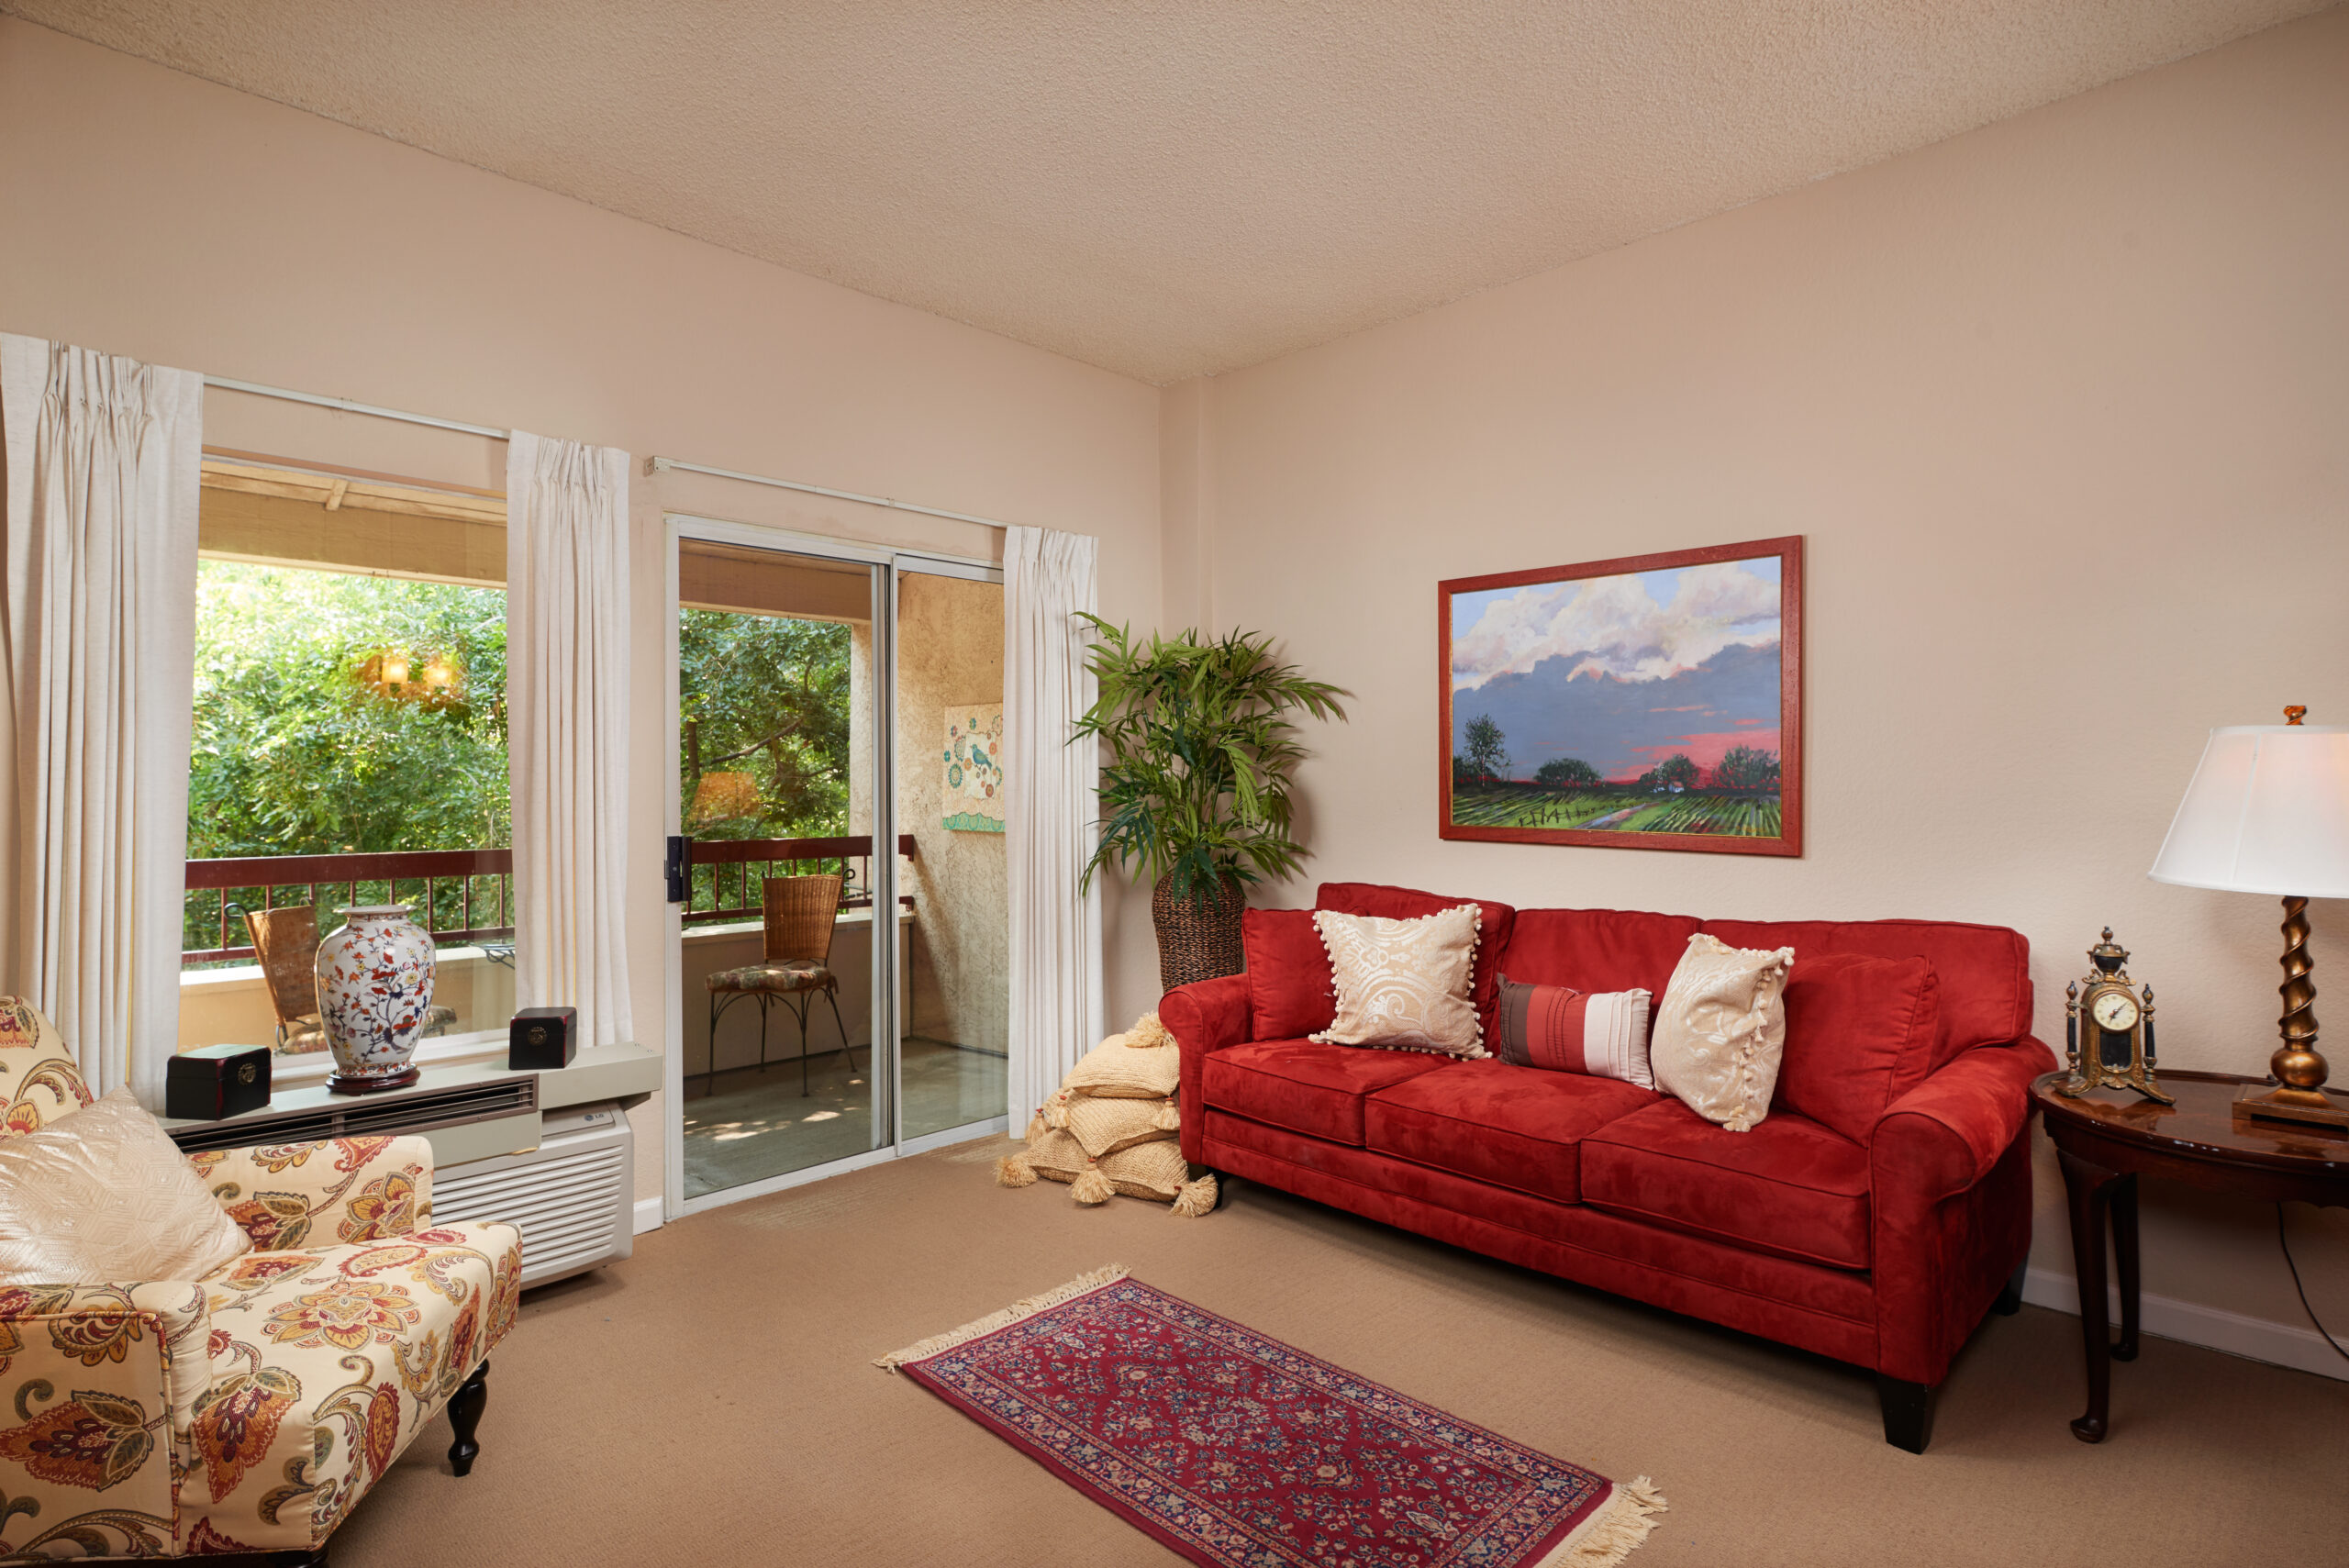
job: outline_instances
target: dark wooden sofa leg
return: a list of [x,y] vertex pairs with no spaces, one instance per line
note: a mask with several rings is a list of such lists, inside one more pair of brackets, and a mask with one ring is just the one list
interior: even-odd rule
[[2012,1316],[2018,1313],[2023,1302],[2023,1292],[2029,1263],[2027,1259],[2018,1265],[1993,1302],[1991,1310],[1998,1315]]
[[467,1475],[481,1449],[474,1435],[485,1406],[488,1362],[484,1361],[451,1397],[447,1407],[455,1439],[448,1453],[455,1475]]
[[1929,1385],[1877,1374],[1877,1385],[1887,1443],[1908,1451],[1921,1454],[1930,1441],[1934,1390]]

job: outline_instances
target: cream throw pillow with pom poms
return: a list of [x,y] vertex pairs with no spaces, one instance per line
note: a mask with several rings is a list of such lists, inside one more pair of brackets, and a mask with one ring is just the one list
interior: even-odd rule
[[1693,934],[1655,1013],[1650,1052],[1650,1065],[1658,1087],[1677,1096],[1696,1112],[1732,1131],[1748,1131],[1766,1117],[1783,1057],[1786,1024],[1783,994],[1795,955],[1791,947],[1769,951],[1733,949],[1709,933]]
[[1475,904],[1464,904],[1420,918],[1402,919],[1315,911],[1314,921],[1331,962],[1336,999],[1335,1016],[1330,1027],[1308,1038],[1318,1042],[1422,1050],[1467,1058],[1486,1058],[1480,1018],[1471,996],[1473,968],[1479,939],[1480,911]]

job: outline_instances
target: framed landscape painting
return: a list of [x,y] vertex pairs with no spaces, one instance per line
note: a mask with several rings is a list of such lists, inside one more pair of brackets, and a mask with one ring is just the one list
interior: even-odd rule
[[1801,609],[1802,539],[1796,537],[1448,581],[1438,584],[1441,734],[1440,833],[1442,838],[1797,856],[1802,851]]

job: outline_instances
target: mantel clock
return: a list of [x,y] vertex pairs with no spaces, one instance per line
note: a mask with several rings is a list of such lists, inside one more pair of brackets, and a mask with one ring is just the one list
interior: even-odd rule
[[2153,992],[2150,984],[2135,990],[2124,967],[2129,951],[2114,943],[2111,929],[2104,928],[2099,943],[2087,951],[2093,973],[2066,986],[2066,1049],[2069,1075],[2055,1092],[2075,1098],[2095,1088],[2127,1088],[2162,1104],[2175,1104],[2174,1097],[2159,1089],[2156,1076]]

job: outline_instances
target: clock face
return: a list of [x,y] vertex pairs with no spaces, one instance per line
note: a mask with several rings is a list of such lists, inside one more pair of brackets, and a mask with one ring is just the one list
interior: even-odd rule
[[2110,991],[2100,995],[2092,1006],[2091,1016],[2098,1024],[2110,1031],[2124,1032],[2134,1027],[2138,1020],[2140,1010],[2136,1000],[2125,992]]

